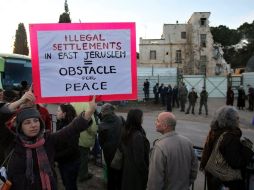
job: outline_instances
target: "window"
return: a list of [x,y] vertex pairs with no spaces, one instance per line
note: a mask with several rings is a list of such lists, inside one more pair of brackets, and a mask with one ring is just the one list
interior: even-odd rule
[[181,63],[182,62],[181,51],[182,50],[176,50],[176,63]]
[[156,60],[156,51],[154,50],[150,50],[150,60]]
[[206,47],[206,34],[201,34],[200,37],[200,46],[202,47]]
[[207,19],[205,18],[201,18],[200,21],[200,25],[202,26],[206,26],[206,23]]
[[181,39],[186,39],[186,32],[181,32]]
[[205,74],[206,72],[207,57],[206,55],[202,55],[204,56],[200,56],[200,74]]

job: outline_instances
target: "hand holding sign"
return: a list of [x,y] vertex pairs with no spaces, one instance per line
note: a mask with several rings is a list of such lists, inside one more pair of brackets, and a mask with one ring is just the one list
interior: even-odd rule
[[22,96],[20,100],[22,103],[26,103],[28,101],[35,102],[35,97],[31,89],[31,88],[26,92],[25,92],[23,96]]
[[89,107],[85,112],[83,115],[83,116],[86,120],[90,120],[96,109],[96,96],[93,96],[91,101],[89,103]]

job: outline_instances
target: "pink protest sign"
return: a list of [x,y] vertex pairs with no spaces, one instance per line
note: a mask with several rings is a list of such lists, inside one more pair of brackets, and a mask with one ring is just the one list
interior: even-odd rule
[[37,102],[42,103],[74,102],[83,101],[88,101],[92,95],[96,95],[98,100],[112,101],[115,100],[133,100],[137,99],[137,77],[136,54],[136,44],[135,23],[91,23],[85,24],[81,23],[79,24],[30,24],[30,34],[32,61],[33,87]]

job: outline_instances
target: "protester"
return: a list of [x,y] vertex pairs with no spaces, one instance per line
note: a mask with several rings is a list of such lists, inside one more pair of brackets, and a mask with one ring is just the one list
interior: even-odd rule
[[234,93],[231,87],[232,86],[229,86],[227,92],[226,101],[226,105],[230,105],[233,106],[234,102]]
[[[5,127],[1,127],[4,125],[7,125],[7,121],[11,120],[11,119],[15,114],[17,110],[24,102],[29,101],[34,101],[35,98],[32,92],[28,91],[20,99],[15,101],[11,103],[8,103],[4,102],[0,103],[0,136],[3,130],[4,131],[6,130]],[[4,158],[12,148],[9,145],[6,141],[1,141],[1,138],[0,141],[0,163],[3,163],[4,159]]]
[[202,113],[202,107],[204,106],[206,114],[207,116],[208,114],[208,107],[207,103],[208,97],[208,93],[205,88],[206,87],[202,87],[202,91],[200,93],[200,100],[199,115],[203,114]]
[[158,116],[155,122],[157,132],[161,133],[162,135],[159,139],[155,141],[151,154],[149,166],[149,174],[148,179],[147,190],[157,190],[172,189],[187,190],[196,178],[197,174],[198,161],[193,148],[193,145],[189,139],[175,132],[176,119],[173,113],[167,112],[161,112]]
[[[94,175],[90,172],[89,171],[89,167],[88,167],[90,151],[93,146],[94,146],[96,137],[97,135],[98,127],[96,123],[93,115],[92,117],[93,123],[87,130],[80,133],[79,142],[79,146],[81,158],[81,162],[78,179],[80,181],[78,182],[83,182],[92,178],[93,176]],[[87,109],[89,105],[88,103],[82,102],[74,102],[76,103],[71,103],[71,104],[74,108],[76,110],[77,114],[80,114],[82,111]]]
[[245,107],[245,103],[246,95],[242,85],[241,85],[238,90],[238,91],[237,106],[240,111],[242,108],[242,111]]
[[195,89],[196,88],[192,87],[192,91],[190,93],[189,91],[188,98],[189,102],[189,106],[187,110],[186,114],[189,114],[190,108],[192,111],[193,116],[195,113],[195,106],[198,96],[196,92],[195,93]]
[[149,83],[148,79],[146,79],[143,85],[144,94],[145,100],[146,101],[150,100],[149,99],[149,92],[150,88],[149,90],[150,86],[150,81]]
[[[210,126],[210,130],[206,140],[201,160],[200,168],[202,171],[204,170],[207,177],[208,190],[217,190],[221,189],[222,185],[227,187],[231,190],[238,190],[245,189],[244,179],[245,181],[244,175],[240,176],[242,178],[236,180],[226,181],[222,181],[216,176],[214,176],[206,170],[206,166],[214,148],[215,148],[217,141],[221,136],[222,140],[219,145],[219,151],[222,155],[227,164],[234,170],[241,169],[240,175],[244,173],[246,167],[250,160],[253,155],[252,149],[252,145],[249,140],[241,140],[242,132],[239,126],[239,115],[237,110],[232,106],[222,106],[216,111]],[[231,177],[231,172],[226,175]]]
[[[96,105],[94,96],[93,99],[89,104],[89,109],[72,121],[69,125],[58,132],[50,135],[44,138],[44,124],[38,111],[34,108],[29,107],[21,109],[17,114],[16,121],[16,134],[13,133],[4,126],[5,120],[1,118],[0,135],[0,144],[7,147],[11,146],[13,151],[8,162],[7,170],[8,178],[12,184],[11,190],[43,189],[52,190],[57,189],[56,185],[56,181],[53,168],[54,166],[54,159],[56,152],[56,148],[73,138],[82,131],[88,128],[91,117],[95,110]],[[34,96],[30,98],[27,92],[22,97],[19,102],[15,102],[9,105],[7,109],[11,110],[16,107],[18,103],[22,102],[23,103],[28,100],[30,101],[34,99]]]
[[150,145],[148,139],[146,138],[146,134],[142,126],[143,118],[143,112],[139,109],[131,109],[128,113],[123,136],[122,140],[123,148],[123,158],[124,162],[123,166],[122,185],[122,190],[144,190],[146,189],[148,174],[149,157],[149,153]]
[[101,122],[99,125],[99,142],[101,147],[103,151],[104,158],[106,163],[107,173],[107,190],[117,190],[121,189],[121,187],[122,169],[115,169],[111,167],[111,163],[118,147],[120,143],[124,125],[124,120],[123,118],[116,115],[114,111],[115,109],[113,105],[109,103],[106,103],[102,106],[101,111]]
[[[57,161],[58,165],[58,166],[65,190],[77,190],[77,180],[80,164],[80,155],[79,148],[78,144],[79,134],[76,134],[76,136],[68,139],[68,141],[64,141],[64,142],[58,145],[60,146],[55,148],[57,153],[55,157],[55,161]],[[63,129],[71,123],[77,115],[75,110],[72,105],[68,104],[60,104],[57,109],[56,117],[57,119],[56,128],[57,126],[57,131]]]

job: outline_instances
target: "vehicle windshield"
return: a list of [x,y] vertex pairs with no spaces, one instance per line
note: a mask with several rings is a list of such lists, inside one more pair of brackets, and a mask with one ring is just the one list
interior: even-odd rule
[[5,89],[12,89],[17,87],[20,85],[21,81],[27,81],[29,86],[30,84],[31,86],[32,76],[32,72],[31,67],[32,69],[31,61],[26,59],[8,58],[6,58],[5,61],[5,69],[4,73],[2,77],[2,82],[4,90]]

